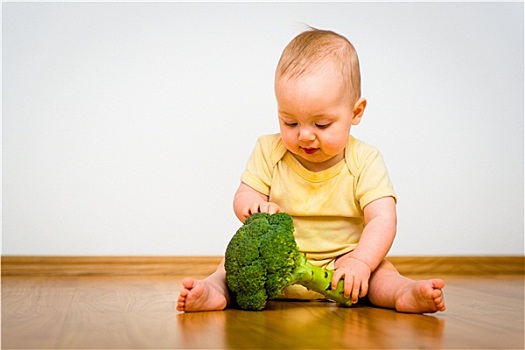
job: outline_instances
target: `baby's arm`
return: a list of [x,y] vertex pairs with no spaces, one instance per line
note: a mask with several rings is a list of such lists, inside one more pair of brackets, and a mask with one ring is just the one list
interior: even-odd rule
[[351,252],[342,256],[336,260],[335,266],[336,270],[332,282],[334,289],[340,279],[344,277],[345,285],[345,296],[351,297],[355,303],[359,297],[364,297],[368,291],[368,281],[371,274],[384,259],[392,245],[396,232],[397,218],[394,198],[390,197],[384,197],[370,203],[364,209],[365,227],[361,236],[358,246]]
[[271,214],[277,213],[281,211],[281,208],[276,204],[268,201],[269,197],[257,191],[242,182],[241,183],[234,196],[234,212],[241,222],[243,222],[252,214],[259,212],[265,212]]

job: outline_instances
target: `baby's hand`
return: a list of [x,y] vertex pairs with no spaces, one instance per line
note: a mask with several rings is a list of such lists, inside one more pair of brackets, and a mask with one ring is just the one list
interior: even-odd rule
[[344,295],[347,299],[351,297],[353,303],[357,303],[358,298],[366,296],[368,289],[368,283],[371,273],[370,267],[364,262],[355,258],[347,256],[342,256],[335,261],[335,271],[332,280],[332,289],[337,288],[337,285],[342,278],[344,279]]
[[258,212],[272,214],[278,213],[282,211],[280,207],[276,204],[272,202],[268,202],[266,201],[264,202],[255,202],[251,203],[249,207],[245,209],[244,213],[245,219],[249,217],[251,215]]

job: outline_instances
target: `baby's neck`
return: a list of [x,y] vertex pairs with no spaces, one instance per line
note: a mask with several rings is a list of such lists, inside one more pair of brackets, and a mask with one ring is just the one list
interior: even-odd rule
[[327,170],[341,162],[344,158],[344,149],[341,153],[326,161],[319,163],[310,162],[294,154],[292,154],[303,167],[308,170],[312,172],[319,172]]

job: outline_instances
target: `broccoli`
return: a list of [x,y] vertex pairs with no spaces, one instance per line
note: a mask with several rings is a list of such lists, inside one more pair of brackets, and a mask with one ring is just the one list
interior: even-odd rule
[[265,213],[255,213],[248,218],[231,239],[226,249],[225,256],[226,281],[229,289],[240,308],[247,310],[261,310],[265,308],[268,299],[279,297],[287,286],[299,284],[345,306],[351,306],[351,299],[343,297],[343,281],[339,282],[337,289],[333,290],[331,286],[333,271],[315,266],[308,262],[305,256],[300,252],[293,235],[294,229],[292,218],[286,213],[269,214]]

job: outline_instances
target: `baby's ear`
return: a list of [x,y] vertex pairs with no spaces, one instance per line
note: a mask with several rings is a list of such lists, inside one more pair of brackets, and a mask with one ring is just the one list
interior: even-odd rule
[[360,98],[354,105],[353,112],[352,125],[358,125],[361,121],[363,115],[367,105],[367,102],[365,98]]

